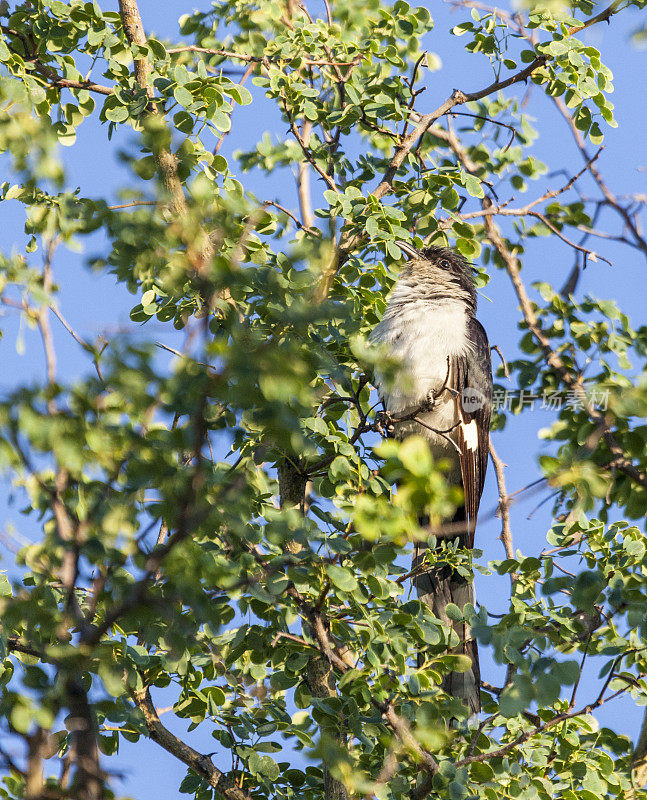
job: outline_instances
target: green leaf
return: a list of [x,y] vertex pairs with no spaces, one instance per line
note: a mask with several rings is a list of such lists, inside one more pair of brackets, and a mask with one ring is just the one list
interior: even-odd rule
[[604,138],[604,135],[600,129],[597,122],[593,122],[589,130],[588,135],[592,143],[596,145],[601,144]]
[[475,762],[470,767],[470,775],[473,780],[479,783],[489,782],[495,780],[495,774],[491,765],[486,762]]
[[223,156],[219,155],[215,155],[212,160],[211,167],[213,170],[219,173],[225,173],[228,169],[228,165],[227,161]]
[[466,175],[464,180],[464,184],[466,189],[471,196],[475,197],[480,198],[484,197],[484,192],[480,181],[475,176],[471,175]]
[[503,716],[508,718],[516,716],[522,712],[528,710],[534,697],[534,690],[529,677],[516,675],[512,686],[505,689],[500,698],[500,712]]
[[167,56],[166,49],[162,43],[155,39],[148,37],[146,43],[154,57],[158,60],[166,60]]
[[554,675],[542,674],[537,677],[535,684],[535,692],[538,705],[551,706],[558,700],[560,692],[560,682]]
[[216,129],[224,133],[228,132],[231,128],[231,119],[229,115],[224,112],[219,110],[215,110],[210,117],[212,122]]
[[129,113],[127,107],[119,105],[118,106],[107,108],[106,107],[104,111],[105,115],[108,120],[116,123],[120,123],[125,121],[129,117]]
[[463,621],[463,614],[460,608],[456,604],[452,603],[448,603],[445,607],[445,612],[449,618],[454,621]]
[[472,662],[469,656],[462,654],[453,654],[450,656],[446,656],[445,658],[452,671],[457,672],[468,672],[472,667]]
[[580,674],[580,666],[577,661],[571,660],[560,662],[554,663],[551,668],[551,673],[561,684],[570,685],[575,684]]
[[266,755],[261,757],[260,762],[260,772],[270,781],[276,781],[280,774],[280,769],[277,763],[269,756]]
[[8,597],[12,595],[12,588],[10,583],[6,574],[0,574],[0,597]]
[[349,569],[333,564],[326,565],[326,572],[332,583],[335,586],[342,591],[347,592],[353,591],[357,586],[357,580]]
[[387,241],[386,244],[386,249],[389,256],[395,260],[399,260],[403,257],[400,249],[393,241]]
[[252,103],[252,95],[244,86],[238,85],[232,85],[227,88],[227,93],[240,105],[248,105]]
[[346,457],[341,455],[335,457],[329,468],[329,473],[330,477],[333,482],[339,482],[349,480],[353,473],[353,469],[350,463]]
[[181,105],[185,107],[189,107],[194,101],[192,93],[185,87],[180,85],[174,88],[173,93],[175,100]]

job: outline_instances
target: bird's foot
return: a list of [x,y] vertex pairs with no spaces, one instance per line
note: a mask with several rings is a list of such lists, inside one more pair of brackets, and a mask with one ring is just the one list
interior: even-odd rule
[[425,412],[429,412],[433,410],[436,404],[437,398],[436,393],[432,390],[430,390],[420,406],[420,411]]
[[374,427],[377,432],[384,436],[388,436],[393,435],[395,428],[392,416],[386,411],[381,411],[376,413],[376,419]]

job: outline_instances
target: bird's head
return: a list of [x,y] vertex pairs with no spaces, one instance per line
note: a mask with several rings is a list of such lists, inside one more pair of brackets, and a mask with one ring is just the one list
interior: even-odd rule
[[397,241],[397,245],[409,260],[403,269],[398,282],[410,284],[415,283],[419,286],[428,288],[431,296],[436,297],[440,296],[464,300],[471,308],[476,309],[476,292],[473,267],[461,254],[445,247],[432,246],[419,250],[407,242]]

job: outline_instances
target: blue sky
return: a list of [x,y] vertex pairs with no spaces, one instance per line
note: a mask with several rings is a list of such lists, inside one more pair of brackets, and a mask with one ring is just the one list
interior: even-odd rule
[[[605,128],[605,148],[597,164],[616,194],[644,193],[647,164],[644,132],[647,128],[647,82],[636,78],[645,74],[645,54],[629,45],[629,34],[638,24],[637,15],[629,13],[582,33],[584,40],[602,50],[603,60],[614,74],[617,129]],[[105,330],[112,335],[120,329],[150,339],[170,340],[166,325],[150,323],[142,329],[130,322],[128,312],[137,300],[107,274],[92,273],[86,266],[87,257],[101,250],[102,240],[97,237],[86,253],[61,252],[54,263],[55,278],[60,287],[60,307],[76,329],[90,340]],[[429,74],[421,111],[434,109],[455,88],[473,91],[491,82],[491,71],[487,60],[464,53],[464,40],[449,35],[450,28],[466,18],[466,12],[452,13],[448,6],[438,0],[425,3],[437,25],[427,38],[426,47],[442,59],[442,71]],[[68,187],[80,186],[81,194],[118,201],[118,191],[130,178],[116,157],[115,141],[107,143],[107,128],[91,118],[79,128],[76,146],[60,149],[67,168]],[[594,246],[614,263],[611,267],[603,262],[590,263],[579,284],[578,295],[588,294],[616,300],[637,326],[645,322],[645,259],[638,252],[609,241],[596,241]],[[144,800],[158,796],[172,797],[186,769],[154,744],[132,745],[122,741],[122,752],[113,767],[123,772],[124,780],[115,782],[116,793]],[[550,175],[561,168],[573,174],[583,165],[562,118],[535,87],[527,108],[541,134],[531,153],[549,165],[549,173],[518,198],[519,204],[565,183],[563,175]],[[494,434],[495,447],[507,465],[508,490],[513,492],[539,477],[535,455],[542,450],[536,432],[553,421],[553,413],[538,410],[510,418],[505,432]],[[15,315],[6,312],[1,324],[5,332],[0,342],[0,391],[41,376],[44,369],[39,335],[32,330],[20,330]],[[479,316],[493,344],[497,344],[508,358],[516,357],[518,306],[506,275],[497,272],[485,292],[493,301],[480,300]],[[226,138],[222,153],[251,148],[264,132],[283,137],[286,128],[267,101],[257,97],[253,105],[235,110],[232,133]],[[529,243],[523,264],[526,283],[544,279],[560,287],[574,264],[573,252],[554,237]],[[522,501],[511,510],[515,546],[528,555],[542,549],[551,520],[549,503],[528,519],[529,513],[545,495],[539,494]],[[146,30],[161,37],[177,37],[177,18],[194,7],[177,0],[140,0],[140,9]],[[90,368],[87,358],[54,318],[52,322],[62,377],[73,379]],[[599,720],[635,738],[642,717],[630,701],[620,700],[598,712]],[[296,210],[296,196],[292,182],[281,176],[269,180],[256,175],[247,184],[260,198],[275,199]],[[22,208],[13,200],[0,207],[4,236],[5,253],[24,242]],[[503,579],[478,578],[476,595],[494,612],[503,611],[507,586]],[[484,560],[502,556],[499,520],[485,518],[477,533],[477,545],[484,550]],[[36,535],[13,506],[4,510],[2,529],[11,524],[26,536]],[[495,506],[497,498],[493,470],[489,471],[482,507],[486,512]],[[214,750],[213,739],[198,732],[185,737],[200,750]],[[482,656],[483,677],[496,684],[501,671]],[[597,695],[593,672],[580,687],[580,698]],[[0,541],[1,569],[9,568],[13,556]],[[116,143],[125,149],[133,137],[126,130],[117,134]],[[24,356],[17,352],[17,340],[24,337]],[[172,725],[179,734],[185,735],[185,723]],[[591,183],[584,180],[581,185],[592,193]]]

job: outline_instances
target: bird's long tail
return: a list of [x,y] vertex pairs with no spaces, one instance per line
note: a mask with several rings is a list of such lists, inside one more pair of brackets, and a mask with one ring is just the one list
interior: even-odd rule
[[[467,655],[473,664],[466,672],[450,672],[443,681],[443,689],[452,696],[460,699],[468,707],[470,715],[480,712],[480,674],[477,643],[473,637],[470,626],[464,621],[456,621],[449,618],[446,611],[448,604],[453,603],[462,611],[466,603],[474,604],[474,593],[473,582],[469,581],[446,565],[429,568],[415,577],[414,581],[419,599],[423,601],[437,618],[448,628],[454,628],[460,643],[450,651]],[[427,545],[417,543],[414,553],[413,568],[415,569],[424,562]],[[462,545],[466,544],[467,536],[462,534],[459,538]],[[455,517],[454,521],[464,521],[464,512],[461,520]]]

